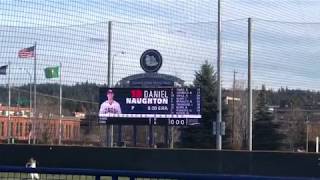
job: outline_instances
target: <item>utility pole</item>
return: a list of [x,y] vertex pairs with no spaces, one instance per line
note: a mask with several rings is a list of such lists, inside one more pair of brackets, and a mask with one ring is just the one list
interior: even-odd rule
[[233,78],[233,88],[232,103],[232,112],[233,110],[232,117],[232,141],[234,141],[234,136],[235,120],[235,91],[236,81],[235,83],[236,79],[236,73],[237,73],[234,69]]
[[253,139],[252,132],[252,125],[253,121],[252,108],[252,81],[251,72],[252,68],[251,63],[251,25],[252,21],[251,18],[248,18],[248,109],[249,127],[249,147],[249,151],[252,151],[252,137]]

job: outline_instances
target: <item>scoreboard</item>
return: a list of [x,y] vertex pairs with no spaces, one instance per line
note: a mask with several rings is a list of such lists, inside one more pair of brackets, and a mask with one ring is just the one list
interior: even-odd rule
[[160,119],[158,118],[173,119],[197,119],[201,118],[201,96],[199,88],[100,88],[100,104],[99,115],[100,119],[107,118],[130,118],[134,119],[141,118],[153,118]]

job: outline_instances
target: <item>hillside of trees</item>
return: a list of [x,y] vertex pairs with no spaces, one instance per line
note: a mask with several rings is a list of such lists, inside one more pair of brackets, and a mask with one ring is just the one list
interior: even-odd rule
[[[69,116],[67,115],[72,115],[73,112],[78,111],[89,113],[90,112],[96,112],[98,108],[99,102],[99,88],[96,84],[92,83],[82,83],[69,86],[63,85],[62,87],[63,91],[62,95],[63,99],[62,103],[63,109],[63,114]],[[47,109],[50,109],[51,113],[58,113],[59,107],[59,84],[37,84],[37,106],[39,112],[46,106]],[[12,87],[11,92],[11,102],[12,106],[29,107],[30,93],[29,85],[26,85],[18,87]],[[5,105],[9,104],[8,103],[8,89],[4,87],[0,87],[0,91],[4,93],[0,93],[0,102]],[[32,92],[32,102],[33,100],[33,90]]]
[[[304,109],[320,109],[320,92],[311,91],[307,90],[300,90],[285,88],[281,88],[277,90],[268,89],[267,86],[265,91],[266,95],[266,104],[275,106],[279,106],[279,108],[292,108],[292,107]],[[70,114],[71,112],[78,111],[91,112],[96,110],[97,103],[99,103],[99,88],[96,84],[92,83],[81,83],[69,86],[63,85],[63,108],[66,114]],[[45,99],[50,100],[56,102],[59,98],[59,84],[37,84],[37,90],[39,101],[37,102],[41,105],[41,100]],[[13,106],[19,105],[23,107],[29,107],[29,85],[24,85],[17,87],[12,87],[11,96],[11,102]],[[0,102],[5,105],[8,103],[8,91],[7,87],[2,86],[0,89]],[[223,91],[225,95],[231,96],[232,90],[228,89]],[[256,95],[258,94],[260,90],[254,90],[253,94]],[[56,97],[46,97],[46,95],[54,96]]]

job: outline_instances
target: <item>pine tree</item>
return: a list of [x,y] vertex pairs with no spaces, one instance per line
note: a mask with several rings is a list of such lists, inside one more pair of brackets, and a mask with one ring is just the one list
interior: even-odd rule
[[212,133],[212,123],[216,118],[217,103],[216,100],[216,87],[217,83],[215,74],[212,66],[207,62],[201,66],[201,70],[195,73],[195,77],[194,84],[195,87],[201,87],[201,96],[202,98],[201,103],[202,113],[201,125],[196,127],[193,126],[182,129],[181,136],[181,142],[180,147],[191,148],[215,148],[215,137]]
[[256,150],[278,150],[281,145],[282,136],[278,131],[280,125],[274,122],[273,121],[274,117],[272,113],[273,112],[270,112],[267,106],[266,91],[266,89],[264,85],[263,85],[261,90],[258,95],[256,112],[255,113],[255,118],[253,130],[253,149]]

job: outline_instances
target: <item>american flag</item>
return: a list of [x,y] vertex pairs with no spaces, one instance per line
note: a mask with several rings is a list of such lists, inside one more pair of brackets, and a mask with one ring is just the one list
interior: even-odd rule
[[35,46],[33,46],[31,47],[25,48],[20,50],[18,53],[18,57],[21,58],[27,58],[34,57],[35,54],[34,53]]

